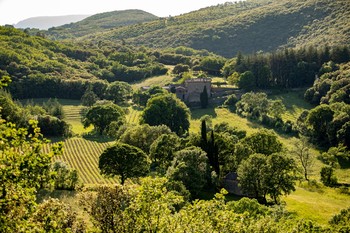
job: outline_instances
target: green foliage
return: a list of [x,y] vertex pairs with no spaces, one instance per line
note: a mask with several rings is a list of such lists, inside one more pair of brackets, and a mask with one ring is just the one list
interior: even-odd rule
[[151,86],[150,88],[144,91],[141,89],[140,89],[133,93],[133,97],[132,98],[134,103],[135,103],[141,106],[146,106],[147,103],[150,98],[158,94],[166,94],[167,92],[166,90],[159,86]]
[[115,176],[119,176],[122,184],[124,184],[125,180],[129,178],[138,177],[146,175],[149,171],[149,160],[147,155],[140,149],[136,147],[126,144],[118,142],[114,145],[108,148],[100,155],[99,162],[99,168],[102,174],[112,177]]
[[247,213],[253,218],[257,218],[260,216],[264,216],[268,213],[268,209],[266,206],[262,205],[260,205],[256,199],[250,199],[246,197],[244,197],[238,201],[233,202],[229,202],[228,204],[232,210],[236,213],[241,214]]
[[237,113],[247,117],[250,117],[254,119],[258,119],[263,116],[267,114],[268,107],[269,103],[269,101],[266,94],[261,92],[257,93],[249,92],[242,95],[241,100],[237,102],[236,107],[236,111]]
[[130,188],[122,185],[117,184],[113,187],[103,186],[99,186],[95,191],[85,190],[80,194],[79,199],[80,204],[83,206],[85,211],[89,214],[93,221],[94,225],[104,232],[114,231],[115,232],[127,232],[127,216],[123,212],[130,203],[132,196],[130,192]]
[[104,96],[106,100],[112,100],[115,104],[119,104],[124,103],[131,97],[132,89],[131,85],[127,84],[129,83],[119,81],[115,81],[115,82],[110,83],[106,89]]
[[71,233],[86,232],[86,224],[82,220],[77,218],[77,213],[73,211],[71,207],[68,205],[59,201],[60,200],[50,198],[39,205],[30,220],[30,224],[34,224],[34,230],[40,232],[64,232]]
[[266,155],[270,155],[274,153],[277,153],[282,151],[283,147],[282,143],[278,140],[277,135],[272,131],[264,129],[262,129],[257,132],[250,135],[243,139],[243,144],[250,148],[254,153],[258,153]]
[[55,97],[55,99],[51,99],[50,97],[50,99],[43,103],[43,107],[49,115],[51,115],[60,119],[63,119],[64,117],[64,113],[62,105],[61,105]]
[[320,158],[325,164],[330,166],[333,168],[339,168],[340,164],[339,163],[340,160],[348,161],[350,157],[350,153],[348,149],[344,146],[339,145],[336,147],[330,147],[327,152],[323,152],[320,157]]
[[313,155],[310,151],[310,145],[308,142],[307,138],[303,137],[299,140],[295,140],[293,144],[293,148],[291,151],[295,158],[301,168],[302,173],[305,179],[305,180],[309,181],[309,176],[312,171],[313,167],[315,163],[315,159]]
[[50,28],[45,34],[51,38],[58,39],[63,39],[79,37],[98,32],[102,32],[118,27],[135,24],[142,23],[153,20],[157,20],[157,17],[149,13],[139,10],[124,10],[122,11],[115,11],[97,14],[93,15],[78,22],[64,25],[62,26]]
[[90,107],[96,103],[99,99],[98,97],[93,91],[91,86],[89,86],[86,90],[82,97],[81,98],[82,105]]
[[350,219],[350,208],[346,209],[341,210],[341,212],[333,217],[329,222],[330,224],[340,232],[346,232],[350,230],[350,223],[349,225]]
[[108,104],[96,104],[88,109],[84,119],[83,118],[83,123],[85,128],[90,126],[92,124],[101,135],[109,125],[113,122],[118,122],[119,126],[123,124],[125,121],[125,113],[122,108],[117,105],[110,103]]
[[319,79],[315,80],[312,87],[309,88],[305,93],[305,99],[310,102],[314,104],[324,103],[325,104],[329,103],[344,102],[348,104],[350,103],[350,100],[348,96],[350,85],[349,81],[350,69],[350,64],[347,59],[346,63],[339,65],[339,68],[333,68],[324,72]]
[[81,196],[81,202],[93,219],[94,225],[104,232],[138,232],[143,231],[152,232],[156,231],[171,232],[169,228],[176,207],[181,205],[184,201],[177,191],[169,188],[169,182],[164,178],[143,178],[140,185],[118,185],[114,187],[100,187],[95,191],[85,191]]
[[254,154],[240,164],[238,168],[238,177],[242,191],[248,195],[254,197],[263,202],[266,203],[266,198],[268,194],[276,204],[279,202],[279,197],[284,194],[286,195],[295,190],[295,181],[296,179],[293,173],[296,167],[294,160],[283,154],[276,153],[269,156],[261,154]]
[[194,70],[200,70],[205,72],[211,75],[220,75],[222,67],[223,67],[225,63],[225,59],[224,59],[220,57],[206,56],[208,57],[203,58],[197,66],[193,67]]
[[5,87],[11,82],[11,78],[8,76],[1,76],[0,81],[0,87]]
[[255,89],[256,85],[255,82],[255,78],[254,74],[250,71],[247,71],[241,74],[237,83],[238,87],[245,90],[249,91]]
[[12,98],[11,94],[6,91],[2,89],[0,89],[0,100],[1,114],[2,118],[8,121],[16,124],[21,127],[26,127],[27,125],[27,121],[29,120],[29,116],[24,112],[26,111],[16,104]]
[[237,101],[238,103],[238,99],[236,95],[234,94],[232,94],[228,96],[224,103],[224,105],[231,107],[234,111]]
[[143,125],[132,126],[128,127],[119,137],[119,141],[127,144],[132,145],[141,149],[146,153],[148,154],[150,150],[151,145],[155,142],[157,138],[165,134],[167,135],[171,135],[172,133],[170,129],[167,126],[163,125],[151,126],[147,124],[141,124]]
[[39,115],[38,117],[37,115],[38,126],[40,127],[41,131],[44,135],[48,137],[57,136],[68,137],[72,135],[71,128],[71,124],[70,126],[67,122],[56,117],[51,116],[47,115]]
[[302,47],[308,45],[322,46],[327,45],[342,45],[349,44],[348,20],[350,9],[350,4],[346,1],[329,1],[325,0],[317,1],[313,0],[302,4],[298,1],[283,0],[279,1],[264,1],[249,0],[244,2],[234,3],[227,3],[205,8],[183,15],[156,20],[142,24],[123,27],[96,35],[90,38],[96,42],[103,40],[113,40],[122,38],[127,43],[152,47],[163,48],[174,47],[186,44],[195,49],[204,49],[226,57],[232,57],[239,51],[246,54],[258,51],[265,51],[270,52],[282,47]]
[[282,100],[276,100],[274,101],[270,101],[269,103],[268,110],[268,114],[271,116],[276,119],[281,119],[282,114],[286,112],[286,108],[283,103]]
[[174,132],[179,135],[181,135],[187,132],[189,128],[189,116],[190,118],[189,110],[186,105],[173,95],[171,94],[165,94],[163,95],[155,96],[148,101],[147,105],[142,114],[141,123],[146,123],[152,126],[155,125],[161,125],[163,124],[167,126]]
[[334,170],[333,168],[329,166],[325,166],[324,168],[323,166],[320,172],[321,180],[323,184],[327,186],[332,187],[336,185],[337,185],[337,179],[334,174]]
[[11,77],[13,83],[9,87],[10,92],[17,98],[51,98],[80,99],[88,87],[92,85],[92,90],[99,98],[103,97],[107,84],[106,79],[110,82],[119,81],[131,82],[158,75],[166,74],[168,70],[164,65],[159,63],[156,58],[149,49],[132,47],[108,42],[102,42],[98,43],[98,48],[93,44],[88,44],[85,39],[83,42],[69,43],[56,42],[40,37],[30,36],[24,32],[13,28],[0,27],[0,45],[1,49],[0,56],[0,77]]
[[175,153],[175,156],[170,167],[169,167],[166,175],[170,180],[181,181],[190,192],[193,196],[197,196],[207,183],[207,180],[209,172],[208,160],[206,154],[202,149],[195,147],[190,147],[179,151]]
[[308,123],[311,127],[313,135],[317,140],[322,142],[323,141],[327,140],[327,129],[329,124],[332,120],[333,119],[334,111],[327,105],[320,105],[310,111],[308,115],[307,120]]
[[0,118],[0,139],[1,143],[0,148],[0,200],[0,231],[5,232],[17,232],[24,229],[28,229],[26,223],[26,219],[32,215],[35,209],[35,197],[36,191],[51,182],[51,160],[54,155],[60,152],[61,144],[51,146],[49,152],[45,153],[43,149],[47,141],[43,140],[40,133],[40,129],[36,127],[36,122],[31,121],[31,134],[24,128],[17,129],[12,123],[7,123]]
[[220,122],[222,123],[215,124],[214,127],[214,132],[221,133],[227,133],[232,136],[236,136],[237,138],[241,139],[245,137],[246,137],[246,131],[238,129],[237,127],[230,126],[228,122]]
[[160,136],[151,144],[149,152],[150,159],[152,160],[154,166],[156,166],[156,170],[161,174],[165,174],[167,168],[171,165],[171,161],[174,159],[174,155],[176,151],[178,151],[181,147],[180,143],[180,139],[177,135],[171,134],[164,134]]
[[57,161],[52,165],[52,170],[54,174],[54,185],[55,189],[60,190],[75,190],[79,182],[78,172],[74,169],[70,169],[64,162]]
[[[228,84],[233,85],[237,85],[239,81],[240,76],[238,72],[233,72],[228,78],[227,76],[227,80]],[[225,70],[222,71],[224,76],[226,76]]]
[[175,74],[179,75],[180,74],[185,72],[189,72],[190,67],[188,65],[182,64],[177,64],[173,69],[172,73]]

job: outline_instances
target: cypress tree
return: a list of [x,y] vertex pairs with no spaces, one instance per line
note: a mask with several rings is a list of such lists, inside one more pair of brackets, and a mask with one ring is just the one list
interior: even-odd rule
[[200,95],[200,99],[201,105],[202,108],[206,108],[208,105],[208,95],[206,86],[204,86],[203,90]]

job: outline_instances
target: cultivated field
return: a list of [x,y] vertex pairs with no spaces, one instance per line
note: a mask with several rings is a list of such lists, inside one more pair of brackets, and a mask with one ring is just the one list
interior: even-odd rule
[[64,150],[63,155],[55,157],[55,161],[62,161],[66,163],[69,167],[74,168],[78,171],[81,181],[85,184],[99,184],[114,183],[118,181],[115,179],[108,179],[102,176],[99,171],[98,166],[98,160],[99,156],[103,151],[106,148],[111,144],[107,142],[103,143],[92,141],[82,138],[71,138],[64,141]]

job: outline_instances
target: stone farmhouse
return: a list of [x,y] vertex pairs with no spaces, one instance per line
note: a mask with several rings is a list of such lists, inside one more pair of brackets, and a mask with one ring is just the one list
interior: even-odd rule
[[164,88],[171,92],[175,93],[178,98],[187,103],[190,104],[200,103],[200,95],[203,91],[205,86],[206,88],[209,99],[211,97],[212,89],[211,79],[209,78],[192,78],[194,79],[190,79],[186,80],[184,84],[171,84],[168,86],[162,88]]
[[[188,79],[182,84],[171,84],[167,86],[163,86],[163,88],[175,94],[181,100],[190,106],[199,106],[200,102],[200,95],[203,91],[205,86],[206,88],[210,103],[215,104],[222,104],[226,100],[227,96],[231,94],[235,94],[239,97],[242,95],[241,91],[236,88],[218,87],[212,84],[211,78],[191,78],[193,79]],[[151,87],[145,86],[141,90],[146,90]]]

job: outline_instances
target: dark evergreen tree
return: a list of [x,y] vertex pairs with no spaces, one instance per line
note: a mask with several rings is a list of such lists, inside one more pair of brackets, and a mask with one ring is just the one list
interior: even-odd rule
[[206,86],[204,86],[203,90],[200,94],[200,100],[201,106],[202,108],[206,108],[208,105],[208,94]]
[[217,144],[215,141],[214,131],[211,131],[211,136],[209,141],[208,142],[208,146],[207,153],[209,160],[210,164],[218,176],[220,173],[219,159],[218,157],[219,153],[219,149]]

